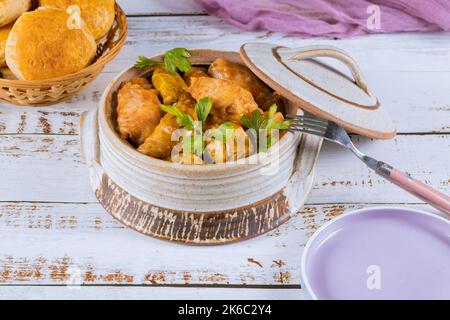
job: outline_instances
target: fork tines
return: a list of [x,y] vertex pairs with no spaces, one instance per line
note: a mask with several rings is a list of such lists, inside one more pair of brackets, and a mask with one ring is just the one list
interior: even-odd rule
[[329,122],[326,120],[320,119],[316,117],[309,115],[299,115],[293,116],[294,115],[289,115],[286,117],[293,120],[289,130],[294,131],[298,131],[315,135],[324,136],[327,130]]

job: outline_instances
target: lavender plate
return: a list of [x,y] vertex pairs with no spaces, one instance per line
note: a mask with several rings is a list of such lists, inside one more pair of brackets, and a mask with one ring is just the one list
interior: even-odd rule
[[325,224],[310,239],[304,251],[302,259],[302,285],[311,299],[450,299],[450,222],[445,218],[425,212],[403,208],[379,207],[359,210],[343,215]]

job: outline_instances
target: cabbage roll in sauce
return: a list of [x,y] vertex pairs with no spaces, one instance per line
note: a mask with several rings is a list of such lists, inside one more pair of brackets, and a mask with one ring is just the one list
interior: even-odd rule
[[[178,142],[176,141],[172,141],[172,136],[173,132],[181,127],[174,115],[166,113],[161,120],[153,132],[138,149],[139,152],[160,159],[166,159],[170,157],[172,149]],[[196,101],[185,92],[176,105],[181,112],[190,114],[195,120],[196,118],[194,108]]]
[[[243,65],[219,58],[209,65],[193,65],[189,59],[192,53],[182,48],[176,48],[164,54],[164,63],[156,65],[151,59],[140,58],[134,67],[141,69],[153,66],[147,70],[152,71],[151,78],[136,78],[124,83],[118,94],[117,121],[120,135],[135,145],[140,153],[163,160],[183,164],[209,164],[231,162],[247,157],[273,145],[284,135],[291,122],[284,120],[286,100],[266,85]],[[267,146],[260,143],[261,133],[268,136]],[[277,135],[277,129],[282,131]]]
[[258,106],[254,100],[252,94],[248,91],[230,81],[219,79],[203,77],[199,78],[191,78],[191,86],[186,90],[198,101],[205,97],[209,97],[213,101],[213,106],[211,113],[216,119],[224,121],[230,121],[239,124],[242,116],[250,113],[258,109]]
[[187,88],[186,84],[179,74],[177,73],[174,74],[166,70],[164,67],[160,66],[155,69],[152,76],[152,82],[155,88],[159,93],[163,100],[164,104],[172,104],[177,102],[184,93],[186,88]]
[[152,89],[148,81],[144,78],[139,78],[126,82],[119,91],[118,96],[117,118],[118,128],[122,138],[130,140],[133,144],[137,146],[143,143],[147,137],[151,135],[153,131],[160,121],[160,103],[157,92]]
[[188,86],[192,85],[191,84],[191,79],[194,78],[206,77],[210,77],[208,74],[206,69],[205,68],[197,67],[191,67],[191,70],[185,73],[183,77],[183,78]]
[[[213,78],[228,80],[245,89],[251,92],[258,106],[262,108],[269,104],[268,100],[272,100],[272,90],[252,73],[250,69],[240,64],[228,61],[218,57],[210,66],[208,72]],[[274,103],[272,103],[266,108],[268,109]]]
[[138,85],[145,89],[152,89],[152,87],[148,80],[147,79],[142,77],[137,77],[139,78],[135,78],[126,82],[128,84],[133,84]]

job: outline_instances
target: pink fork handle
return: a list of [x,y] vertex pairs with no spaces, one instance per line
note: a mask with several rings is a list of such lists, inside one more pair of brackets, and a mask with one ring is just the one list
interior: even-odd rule
[[408,174],[394,168],[384,163],[380,162],[378,163],[382,165],[379,165],[377,169],[377,173],[384,177],[391,182],[417,197],[426,202],[437,209],[450,216],[450,197],[447,195],[420,181],[413,178]]

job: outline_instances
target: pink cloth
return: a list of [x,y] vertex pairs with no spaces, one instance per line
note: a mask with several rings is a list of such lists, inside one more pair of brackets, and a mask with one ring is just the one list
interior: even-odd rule
[[[304,37],[323,36],[343,38],[361,34],[387,32],[410,31],[450,31],[450,0],[300,0],[197,0],[209,13],[223,18],[230,23],[246,30],[266,30],[294,34]],[[380,29],[368,28],[367,20],[371,14],[367,12],[369,6],[377,5],[380,10]]]

